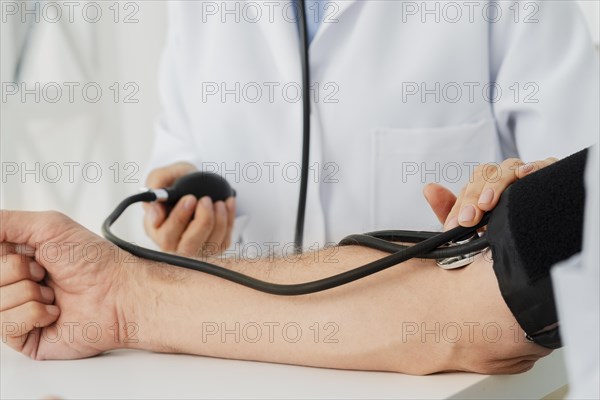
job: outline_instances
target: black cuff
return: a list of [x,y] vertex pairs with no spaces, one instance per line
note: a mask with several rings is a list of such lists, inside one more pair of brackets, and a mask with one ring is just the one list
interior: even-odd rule
[[[587,154],[586,149],[532,174],[514,183],[503,193],[498,205],[491,214],[487,232],[494,263],[494,269],[503,298],[521,327],[534,342],[551,349],[562,347],[558,327],[558,319],[550,274],[551,267],[581,251],[583,231],[583,217],[585,197],[584,176]],[[552,329],[542,331],[553,325]]]

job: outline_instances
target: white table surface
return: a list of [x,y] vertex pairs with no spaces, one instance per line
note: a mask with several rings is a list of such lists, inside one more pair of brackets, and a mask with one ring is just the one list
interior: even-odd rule
[[431,399],[454,398],[541,398],[566,384],[566,376],[561,351],[557,351],[537,363],[534,369],[524,374],[507,376],[490,376],[461,373],[452,373],[421,377],[393,373],[345,371],[179,355],[157,354],[139,351],[116,351],[90,359],[70,361],[32,361],[2,344],[0,352],[1,399],[20,398],[39,399],[57,396],[62,399],[105,398],[367,398],[426,398]]

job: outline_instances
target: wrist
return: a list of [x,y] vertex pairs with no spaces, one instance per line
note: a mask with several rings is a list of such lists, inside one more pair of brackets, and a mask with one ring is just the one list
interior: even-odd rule
[[151,325],[152,305],[148,293],[154,285],[143,272],[149,262],[137,257],[133,257],[128,253],[120,250],[119,264],[120,272],[115,306],[119,333],[118,348],[153,350],[153,344],[149,338],[153,336],[149,334],[153,329]]
[[127,262],[122,262],[122,271],[123,281],[120,289],[119,316],[119,323],[122,335],[121,348],[140,349],[158,352],[180,352],[174,339],[170,333],[177,330],[177,322],[181,323],[180,316],[175,316],[178,312],[178,304],[184,295],[180,287],[188,278],[190,272],[180,268],[144,260],[127,254]]

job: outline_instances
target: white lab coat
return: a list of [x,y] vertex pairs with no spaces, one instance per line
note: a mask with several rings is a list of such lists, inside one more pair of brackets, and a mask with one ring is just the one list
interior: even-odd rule
[[[573,2],[523,2],[518,24],[508,2],[499,3],[504,17],[495,22],[483,18],[481,10],[489,2],[481,2],[471,19],[464,7],[462,20],[453,23],[449,11],[436,23],[433,17],[412,16],[402,1],[347,1],[334,2],[334,23],[323,23],[310,45],[311,79],[319,85],[319,98],[314,100],[312,114],[311,169],[305,228],[305,246],[335,242],[347,234],[386,228],[409,229],[437,229],[440,225],[422,197],[422,186],[429,182],[440,182],[456,191],[466,183],[475,164],[517,156],[527,161],[568,155],[598,140],[598,61],[583,18]],[[218,12],[216,19],[208,10],[222,2],[169,2],[170,26],[161,74],[164,111],[158,125],[151,168],[183,160],[223,174],[237,190],[239,215],[235,228],[245,242],[269,248],[271,242],[292,243],[299,189],[297,177],[302,137],[302,101],[295,102],[294,88],[302,82],[297,25],[282,18],[285,2],[250,1],[262,8],[262,18],[252,23],[247,1],[226,1],[229,10],[241,7],[240,20]],[[526,4],[536,5],[535,21],[523,22]],[[215,84],[235,91],[224,96],[210,94]],[[495,82],[496,94],[481,93],[490,82]],[[417,87],[435,93],[411,95]],[[264,88],[259,101],[256,86]],[[275,7],[272,20],[268,8]],[[240,85],[236,100],[235,83]]]

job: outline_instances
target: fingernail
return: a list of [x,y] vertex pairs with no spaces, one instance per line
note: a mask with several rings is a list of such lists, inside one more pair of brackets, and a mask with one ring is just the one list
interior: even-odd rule
[[212,209],[212,205],[213,205],[211,198],[208,196],[206,196],[202,198],[201,201],[205,208],[210,209]]
[[519,167],[519,172],[522,174],[527,174],[533,171],[534,167],[534,165],[532,164],[526,164]]
[[46,308],[47,312],[52,315],[56,315],[55,316],[60,314],[60,310],[57,306],[53,305],[47,305]]
[[457,217],[454,217],[447,221],[444,227],[444,230],[449,230],[455,228],[457,225],[458,227],[458,221]]
[[188,195],[190,196],[186,196],[185,200],[183,205],[185,210],[190,211],[194,209],[196,204],[196,200],[194,196],[192,195]]
[[54,298],[53,290],[50,288],[46,286],[41,286],[40,290],[42,296],[45,301],[52,302]]
[[486,188],[482,193],[478,201],[479,204],[489,204],[493,201],[494,195],[494,190],[490,188]]
[[43,279],[45,275],[45,269],[38,264],[37,262],[33,261],[29,262],[30,273],[33,279],[37,281]]
[[472,221],[475,217],[476,212],[474,206],[469,204],[463,207],[462,208],[459,215],[458,220],[460,223],[464,222],[468,222]]

